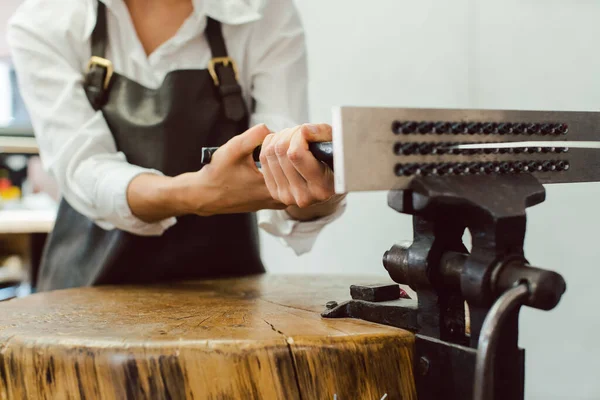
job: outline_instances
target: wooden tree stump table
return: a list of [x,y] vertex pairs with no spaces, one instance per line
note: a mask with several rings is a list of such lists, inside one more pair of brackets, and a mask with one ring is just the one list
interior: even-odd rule
[[403,330],[352,319],[323,319],[320,315],[327,301],[349,299],[349,285],[383,282],[381,277],[297,276],[265,275],[254,277],[138,287],[132,286],[81,288],[42,293],[0,304],[0,399],[262,399],[309,400],[416,399],[412,367],[414,335]]

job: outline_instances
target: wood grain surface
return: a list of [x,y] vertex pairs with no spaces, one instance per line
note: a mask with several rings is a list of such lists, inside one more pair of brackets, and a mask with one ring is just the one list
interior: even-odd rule
[[135,286],[80,288],[38,294],[0,304],[0,399],[283,399],[287,400],[416,399],[412,367],[414,336],[407,331],[352,319],[324,319],[319,315],[328,300],[343,301],[349,299],[349,285],[355,284],[390,283],[382,277],[298,276],[261,275],[255,277],[139,287]]

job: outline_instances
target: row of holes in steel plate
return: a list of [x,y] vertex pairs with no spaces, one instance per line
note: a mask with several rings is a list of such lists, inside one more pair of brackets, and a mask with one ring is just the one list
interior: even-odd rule
[[418,175],[427,176],[431,175],[435,176],[454,175],[477,175],[500,174],[530,173],[539,172],[556,172],[567,171],[570,166],[569,162],[564,160],[548,160],[546,161],[510,161],[488,162],[454,163],[416,163],[396,164],[395,170],[396,176],[409,176]]
[[508,123],[486,122],[455,122],[441,121],[437,122],[417,121],[394,121],[392,124],[392,131],[396,134],[488,134],[496,134],[503,135],[507,134],[518,135],[530,135],[553,136],[566,135],[569,130],[569,126],[564,123]]
[[472,149],[459,149],[450,147],[465,144],[475,144],[473,143],[455,143],[451,142],[441,143],[440,142],[432,143],[419,142],[405,143],[398,142],[394,146],[394,153],[397,155],[462,155],[488,154],[524,154],[547,153],[567,153],[569,149],[566,147],[532,147],[510,148],[494,148]]

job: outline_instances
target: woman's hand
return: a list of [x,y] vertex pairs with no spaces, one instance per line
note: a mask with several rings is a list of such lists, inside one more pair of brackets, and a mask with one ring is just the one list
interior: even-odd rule
[[133,179],[128,187],[127,196],[128,202],[134,215],[147,222],[154,222],[170,217],[192,214],[204,216],[250,212],[266,209],[285,209],[286,205],[272,198],[266,186],[263,175],[256,166],[252,156],[254,149],[261,144],[270,132],[265,125],[258,125],[235,137],[222,146],[213,154],[211,162],[199,171],[187,173],[173,177],[169,177],[150,174],[142,174]]
[[323,142],[332,140],[332,129],[330,125],[322,124],[318,125],[303,125],[266,136],[263,143],[260,158],[266,185],[273,199],[287,206],[287,212],[294,218],[300,220],[308,220],[331,214],[344,196],[335,194],[333,172],[323,163],[317,160],[309,150],[309,142]]
[[[326,165],[315,159],[308,149],[308,142],[331,141],[331,127],[327,125],[301,126],[273,135],[265,125],[258,125],[231,139],[212,155],[211,162],[199,171],[182,174],[173,178],[148,174],[142,174],[133,179],[128,188],[127,199],[134,215],[147,222],[157,221],[169,217],[190,214],[205,216],[238,213],[253,212],[263,209],[284,209],[296,220],[308,220],[331,214],[343,196],[335,196],[333,186],[333,173]],[[262,143],[262,172],[257,168],[253,159],[253,151]]]
[[221,214],[252,212],[264,209],[283,209],[287,206],[271,196],[270,192],[265,184],[265,178],[256,166],[252,156],[253,152],[264,140],[271,133],[265,125],[257,125],[240,135],[236,136],[223,145],[212,155],[211,162],[197,173],[187,174],[189,189],[186,196],[191,202],[191,212],[202,216]]

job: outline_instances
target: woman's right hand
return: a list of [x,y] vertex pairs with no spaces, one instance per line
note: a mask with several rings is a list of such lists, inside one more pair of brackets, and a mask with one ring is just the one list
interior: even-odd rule
[[181,200],[186,204],[187,212],[203,216],[249,212],[253,212],[263,209],[286,209],[286,205],[274,199],[267,188],[263,174],[256,166],[252,156],[254,149],[263,143],[264,139],[272,132],[263,124],[253,127],[241,134],[234,137],[221,147],[212,155],[211,162],[197,172],[184,174],[175,178],[183,187]]

